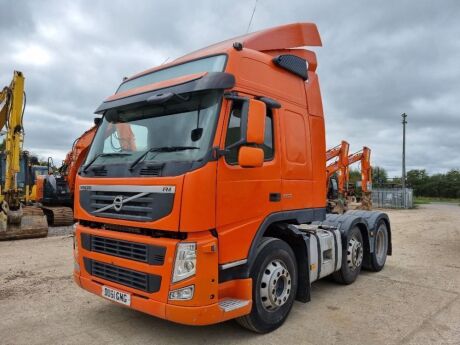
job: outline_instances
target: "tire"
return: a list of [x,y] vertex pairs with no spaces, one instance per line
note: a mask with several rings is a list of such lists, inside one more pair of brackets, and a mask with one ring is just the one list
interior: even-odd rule
[[376,272],[381,271],[385,265],[388,249],[388,230],[385,221],[381,220],[380,221],[377,226],[377,230],[375,234],[374,249],[373,253],[371,253],[371,265],[370,270]]
[[254,332],[261,333],[267,333],[276,329],[282,325],[286,319],[293,305],[297,290],[298,278],[296,261],[294,252],[287,243],[279,239],[266,237],[263,240],[258,247],[255,260],[251,268],[250,273],[253,283],[252,298],[253,302],[250,314],[241,317],[236,320],[240,325]]
[[363,241],[361,233],[358,227],[356,225],[348,232],[346,241],[345,246],[342,251],[342,262],[341,269],[338,271],[333,273],[332,276],[335,281],[342,284],[348,285],[354,282],[357,278],[361,270],[362,266],[364,251]]

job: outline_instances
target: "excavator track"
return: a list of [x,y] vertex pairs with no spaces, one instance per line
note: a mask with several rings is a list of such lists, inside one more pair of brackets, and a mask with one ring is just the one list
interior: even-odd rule
[[26,206],[22,208],[23,213],[21,220],[19,224],[8,224],[5,222],[1,222],[0,227],[0,240],[15,240],[22,239],[46,237],[48,234],[48,225],[47,220],[43,212],[40,208],[32,206]]
[[42,206],[43,213],[45,214],[47,219],[50,226],[66,226],[74,224],[74,217],[72,208],[68,207],[60,206]]

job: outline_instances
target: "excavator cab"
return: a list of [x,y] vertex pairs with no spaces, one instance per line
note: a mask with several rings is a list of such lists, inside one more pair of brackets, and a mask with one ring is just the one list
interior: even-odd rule
[[327,197],[329,200],[336,199],[340,198],[339,197],[338,184],[337,177],[334,175],[329,178],[329,182],[328,186]]
[[46,169],[47,173],[37,176],[36,181],[36,196],[35,201],[37,201],[47,218],[48,224],[52,226],[64,226],[73,224],[74,220],[73,215],[73,198],[67,179],[62,174],[58,173],[59,169],[56,168],[51,157],[49,157]]

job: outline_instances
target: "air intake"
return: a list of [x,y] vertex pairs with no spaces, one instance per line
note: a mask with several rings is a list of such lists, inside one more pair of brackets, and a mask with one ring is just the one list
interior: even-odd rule
[[107,170],[104,168],[99,168],[97,169],[93,169],[93,172],[94,176],[98,176],[102,177],[107,176]]
[[83,258],[86,271],[91,275],[97,277],[104,279],[126,286],[151,293],[157,292],[160,288],[161,284],[161,276],[145,273],[98,261],[87,258]]
[[161,176],[161,166],[146,166],[140,170],[140,175],[143,176]]
[[273,61],[276,65],[300,77],[304,80],[308,80],[307,65],[307,61],[297,56],[289,54],[281,55],[274,58]]

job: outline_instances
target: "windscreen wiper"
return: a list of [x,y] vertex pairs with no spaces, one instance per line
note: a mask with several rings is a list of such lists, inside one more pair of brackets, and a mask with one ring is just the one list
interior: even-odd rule
[[135,160],[134,160],[129,169],[131,172],[135,167],[136,165],[148,155],[148,153],[155,152],[171,152],[187,150],[194,149],[199,149],[199,147],[193,146],[166,146],[162,147],[153,147],[145,151]]
[[87,170],[98,158],[102,157],[115,156],[122,156],[131,155],[131,153],[121,152],[113,152],[111,153],[100,153],[94,156],[92,160],[87,164],[84,166],[83,171],[85,174]]

